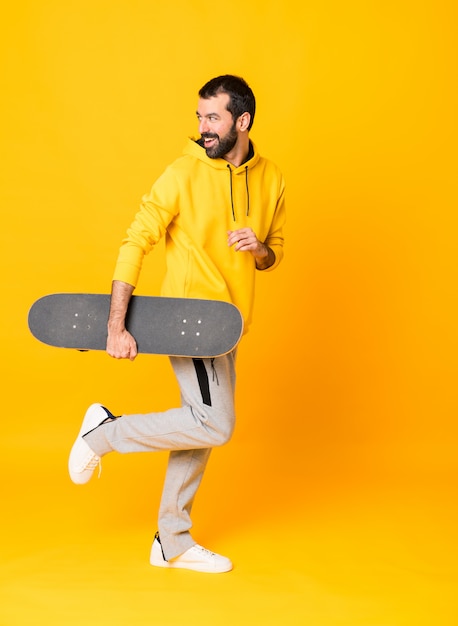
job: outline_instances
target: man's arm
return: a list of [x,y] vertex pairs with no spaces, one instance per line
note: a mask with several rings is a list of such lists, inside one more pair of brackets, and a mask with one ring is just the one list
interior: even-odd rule
[[276,259],[274,251],[269,246],[258,240],[254,232],[251,228],[244,228],[237,230],[228,232],[228,246],[234,246],[235,251],[250,251],[255,260],[257,269],[262,270],[268,269],[270,267],[274,264]]
[[125,319],[130,299],[134,290],[133,286],[122,281],[114,280],[112,284],[112,289],[110,311],[108,322],[107,352],[111,356],[119,359],[124,358],[128,358],[133,361],[137,355],[137,347],[135,339],[127,330],[125,326]]

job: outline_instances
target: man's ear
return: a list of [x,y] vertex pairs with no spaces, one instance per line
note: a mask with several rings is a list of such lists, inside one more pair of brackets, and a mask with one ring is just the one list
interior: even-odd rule
[[239,130],[243,131],[247,131],[250,123],[251,117],[250,113],[246,112],[244,112],[238,119]]

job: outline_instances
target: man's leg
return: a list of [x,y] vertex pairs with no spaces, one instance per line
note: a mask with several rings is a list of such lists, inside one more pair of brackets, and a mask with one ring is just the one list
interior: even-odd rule
[[[213,359],[194,359],[173,357],[171,361],[180,387],[183,406],[166,412],[124,416],[115,418],[99,404],[88,410],[90,429],[84,429],[84,424],[70,456],[70,472],[74,482],[87,482],[99,458],[110,451],[129,452],[172,450],[170,457],[160,510],[159,523],[163,553],[166,559],[172,559],[195,544],[189,533],[191,507],[208,459],[211,447],[224,444],[229,440],[234,427],[235,351],[227,355]],[[79,481],[72,458],[78,455],[81,466],[81,445],[92,456],[90,468],[81,470]]]
[[188,450],[211,447],[222,445],[230,439],[235,424],[234,407],[234,397],[235,381],[234,366],[235,354],[231,353],[215,359],[194,359],[173,357],[171,361],[180,386],[184,403],[182,407],[158,413],[124,415],[115,419],[106,419],[86,433],[81,435],[89,447],[100,457],[112,451],[125,452],[149,452],[165,450]]
[[195,544],[190,534],[192,524],[190,515],[195,496],[201,482],[212,448],[171,451],[169,457],[167,470],[159,512],[158,525],[163,554],[166,559],[171,559],[181,554]]
[[[211,451],[211,447],[202,449],[172,451],[170,455],[159,513],[159,529],[163,553],[166,559],[171,559],[185,551],[195,543],[189,532],[192,525],[190,515],[194,499],[204,473]],[[228,439],[234,427],[235,361],[235,352],[215,359],[183,359],[171,358],[171,362],[180,387],[183,405],[206,407],[207,414],[219,424],[218,431],[226,433]]]

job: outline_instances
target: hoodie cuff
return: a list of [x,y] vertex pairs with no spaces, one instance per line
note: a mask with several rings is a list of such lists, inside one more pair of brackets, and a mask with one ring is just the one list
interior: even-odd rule
[[275,257],[275,260],[273,264],[268,267],[264,269],[257,268],[258,271],[263,272],[268,272],[274,270],[279,264],[283,258],[283,247],[279,245],[269,245],[269,246],[274,253]]

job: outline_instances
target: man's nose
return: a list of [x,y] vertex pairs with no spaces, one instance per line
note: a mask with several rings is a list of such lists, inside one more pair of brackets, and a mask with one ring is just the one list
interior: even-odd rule
[[199,133],[201,134],[208,131],[208,124],[206,120],[205,119],[201,119],[199,123]]

